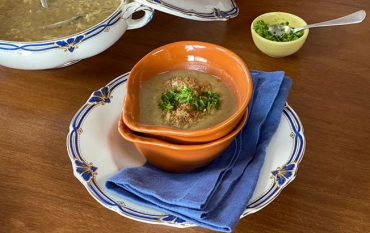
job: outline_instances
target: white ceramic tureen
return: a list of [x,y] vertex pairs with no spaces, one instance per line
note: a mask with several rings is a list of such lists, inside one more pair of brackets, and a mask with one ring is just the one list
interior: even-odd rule
[[[111,46],[124,34],[126,30],[140,28],[146,25],[152,18],[154,13],[154,9],[177,16],[189,19],[201,21],[212,21],[227,20],[238,15],[239,10],[233,0],[122,0],[121,5],[107,18],[98,24],[88,29],[76,34],[51,40],[28,42],[20,42],[0,40],[0,65],[12,68],[30,70],[50,69],[64,67],[75,63],[83,59],[99,54]],[[138,19],[131,18],[134,12],[143,11],[144,15]]]
[[[29,42],[17,42],[0,40],[0,64],[12,68],[32,70],[49,69],[62,67],[73,64],[82,59],[90,57],[102,52],[112,45],[124,34],[127,29],[134,29],[142,27],[148,23],[152,19],[154,11],[152,8],[137,2],[128,2],[123,0],[120,6],[108,17],[98,24],[88,29],[76,34],[65,37],[56,38],[52,40]],[[139,19],[132,19],[132,14],[138,11],[143,11],[146,13]]]

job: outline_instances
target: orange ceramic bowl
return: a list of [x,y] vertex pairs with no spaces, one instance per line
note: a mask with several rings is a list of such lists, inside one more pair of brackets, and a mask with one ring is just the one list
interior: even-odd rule
[[183,173],[199,168],[208,164],[224,151],[228,147],[245,124],[247,117],[246,111],[236,126],[229,134],[217,140],[205,144],[183,145],[170,143],[166,141],[144,136],[134,132],[127,127],[121,117],[118,124],[119,131],[123,138],[134,143],[134,144],[141,154],[151,163],[160,169],[172,173]]
[[[241,58],[233,52],[227,49],[217,45],[203,42],[189,41],[183,41],[165,45],[154,50],[145,56],[135,65],[131,71],[126,85],[127,89],[123,107],[123,122],[133,131],[143,133],[148,136],[159,138],[173,143],[186,144],[203,143],[212,141],[220,138],[226,135],[237,125],[244,114],[250,101],[253,87],[252,80],[249,70]],[[213,127],[197,130],[186,130],[156,125],[148,125],[140,123],[140,105],[139,92],[144,83],[156,75],[166,72],[177,70],[192,70],[204,72],[218,77],[226,83],[231,89],[235,97],[237,109],[234,114],[224,121]]]

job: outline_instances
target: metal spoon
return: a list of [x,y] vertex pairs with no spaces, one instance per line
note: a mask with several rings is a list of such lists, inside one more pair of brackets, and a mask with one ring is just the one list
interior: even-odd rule
[[69,19],[55,23],[41,27],[39,27],[43,29],[48,28],[52,28],[57,27],[62,25],[67,24],[73,21],[77,21],[83,18],[85,16],[80,15]]
[[[69,19],[59,22],[51,24],[46,26],[41,27],[39,27],[43,29],[48,28],[53,28],[61,25],[71,23],[69,22],[80,20],[83,16],[79,15],[81,16],[72,17],[74,18]],[[48,8],[48,4],[47,4],[46,0],[40,0],[42,7],[47,8]]]
[[42,7],[47,8],[48,8],[48,4],[47,4],[46,0],[40,0],[41,2]]
[[331,20],[319,23],[312,24],[299,27],[293,29],[286,25],[272,25],[269,27],[269,31],[273,34],[279,36],[280,36],[285,33],[289,33],[291,31],[294,33],[307,28],[319,27],[330,26],[342,25],[353,24],[362,22],[365,18],[367,13],[363,10],[361,10],[346,16]]

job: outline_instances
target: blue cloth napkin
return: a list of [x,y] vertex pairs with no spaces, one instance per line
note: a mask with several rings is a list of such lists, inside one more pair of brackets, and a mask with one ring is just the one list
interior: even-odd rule
[[251,71],[254,89],[251,101],[248,107],[249,115],[245,125],[232,143],[220,156],[207,166],[185,174],[173,174],[164,172],[147,162],[143,166],[124,168],[106,180],[105,185],[108,191],[141,205],[153,208],[178,217],[203,227],[218,231],[229,232],[234,228],[252,196],[259,177],[260,170],[264,162],[267,147],[279,124],[284,106],[291,86],[291,79],[285,76],[283,71],[271,72]]

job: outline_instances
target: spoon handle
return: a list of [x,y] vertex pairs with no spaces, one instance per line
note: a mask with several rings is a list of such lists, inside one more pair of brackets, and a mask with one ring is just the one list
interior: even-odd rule
[[346,16],[331,20],[319,23],[312,24],[299,27],[293,29],[293,32],[296,32],[307,28],[318,27],[331,26],[340,25],[344,25],[358,23],[362,22],[365,18],[366,16],[366,12],[363,10],[361,10]]
[[48,8],[48,4],[47,4],[46,0],[40,0],[42,7],[47,8]]

